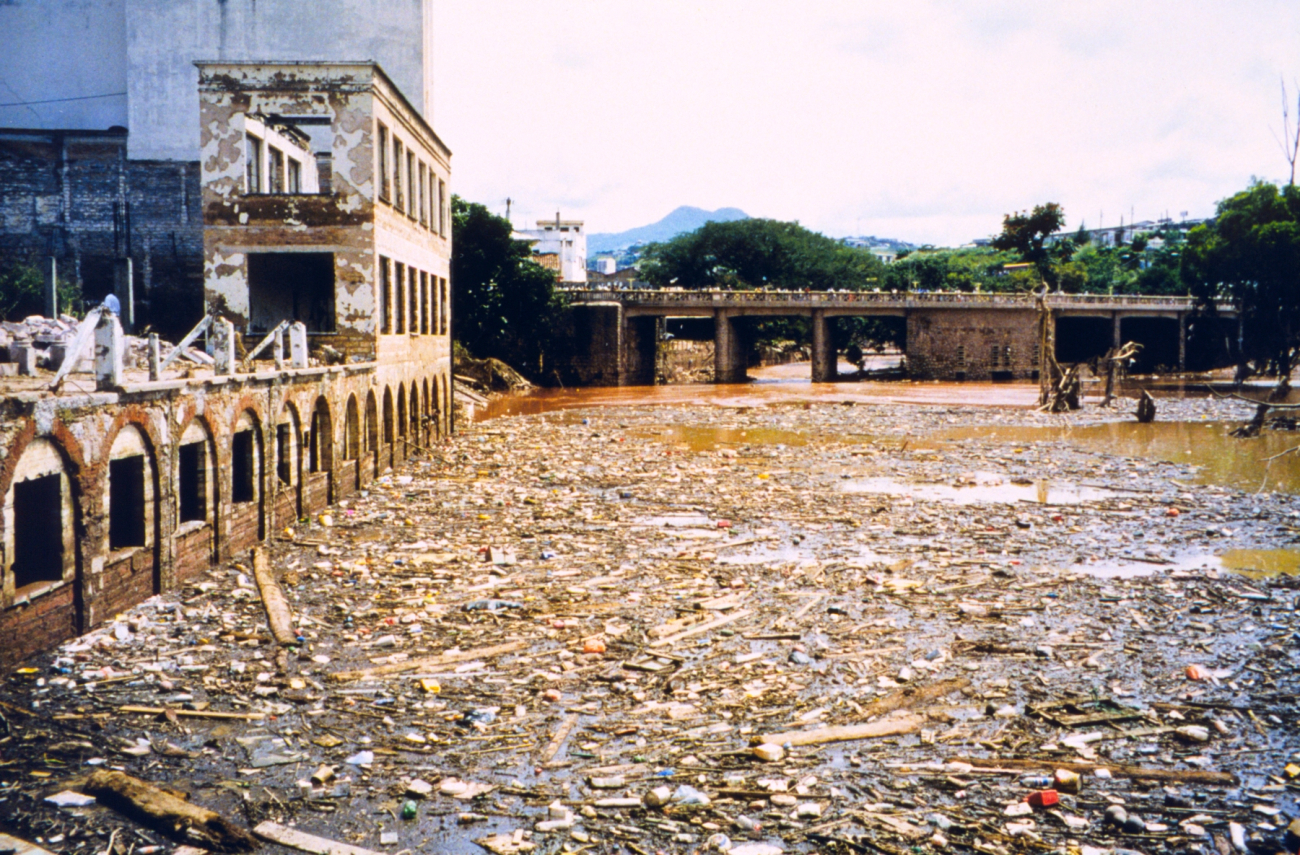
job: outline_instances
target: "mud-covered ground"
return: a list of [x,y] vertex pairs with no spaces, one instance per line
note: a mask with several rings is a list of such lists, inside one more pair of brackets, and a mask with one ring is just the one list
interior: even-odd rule
[[[1290,434],[1240,442],[1223,436],[1242,408],[1219,401],[1161,401],[1162,427],[1138,428],[1127,414],[1090,409],[1067,417],[1004,409],[824,403],[752,407],[617,407],[501,419],[474,426],[352,501],[275,539],[270,556],[295,612],[301,643],[285,652],[274,647],[249,567],[229,564],[4,678],[0,693],[0,828],[59,852],[97,852],[143,852],[176,842],[99,806],[63,808],[44,802],[104,764],[174,789],[248,827],[268,819],[331,839],[385,852],[476,852],[485,837],[495,852],[835,851],[887,853],[1127,850],[1145,853],[1297,850],[1284,828],[1296,817],[1300,632],[1295,548],[1300,502],[1289,492],[1296,456],[1259,461],[1300,441]],[[1024,800],[1070,762],[1110,765],[1110,775],[1084,770],[1078,793],[1061,791],[1057,807],[1029,808]],[[875,723],[893,735],[819,743],[818,729]],[[126,705],[175,708],[170,716],[123,712]],[[668,804],[645,808],[643,798],[665,786]],[[261,718],[207,719],[206,712],[237,712]],[[1120,804],[1127,826],[1104,818]]]

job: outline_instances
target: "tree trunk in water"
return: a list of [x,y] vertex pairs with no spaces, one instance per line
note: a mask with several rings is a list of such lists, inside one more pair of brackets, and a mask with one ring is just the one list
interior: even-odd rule
[[1136,417],[1139,423],[1150,423],[1154,421],[1156,416],[1156,403],[1147,390],[1143,390],[1142,394],[1138,402],[1136,413]]

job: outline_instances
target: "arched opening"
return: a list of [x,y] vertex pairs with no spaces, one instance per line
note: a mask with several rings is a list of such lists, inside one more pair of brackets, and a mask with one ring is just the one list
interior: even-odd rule
[[440,376],[435,376],[433,383],[434,398],[432,415],[436,434],[440,440],[444,435],[442,393],[442,385]]
[[344,458],[348,460],[356,460],[360,458],[361,445],[360,420],[358,403],[355,395],[350,395],[346,405],[344,451]]
[[[316,402],[312,415],[308,461],[309,472],[327,472],[333,469],[334,441],[332,430],[332,419],[327,399],[321,395]],[[354,398],[349,404],[355,404]]]
[[335,440],[328,400],[323,396],[319,396],[312,410],[310,431],[308,435],[307,454],[307,470],[304,474],[302,492],[305,512],[311,512],[324,507],[334,500],[334,454]]
[[420,399],[418,387],[418,383],[412,381],[409,400],[409,428],[408,433],[413,443],[418,446],[425,444],[421,435],[420,427],[421,423],[419,405]]
[[275,427],[275,481],[274,504],[277,524],[298,519],[301,515],[301,474],[302,464],[300,419],[295,406],[287,401],[282,408]]
[[374,391],[369,391],[367,397],[365,419],[366,420],[365,449],[367,453],[371,474],[377,474],[379,454],[379,431],[378,410]]
[[265,458],[259,421],[254,411],[244,410],[237,418],[231,440],[231,522],[229,540],[231,552],[250,546],[265,537],[263,511],[265,475]]
[[[183,574],[205,570],[216,552],[218,493],[218,473],[215,444],[205,424],[197,417],[184,429],[177,450],[177,470],[175,476],[177,526],[174,537],[179,541],[176,551],[178,573]],[[191,538],[208,542],[205,549],[188,549]]]
[[393,398],[391,388],[385,388],[383,400],[383,442],[386,444],[392,444],[394,437],[394,409]]
[[[17,463],[4,497],[3,514],[3,548],[0,552],[0,604],[9,608],[60,588],[68,601],[66,633],[69,637],[84,630],[76,546],[81,524],[66,461],[61,449],[49,439],[37,438],[28,443]],[[32,629],[48,629],[47,624]]]
[[127,425],[118,432],[110,448],[107,480],[104,499],[108,521],[109,551],[108,567],[121,564],[121,573],[105,583],[110,603],[119,595],[135,603],[161,591],[161,580],[157,558],[159,533],[158,499],[160,494],[154,452],[145,434],[135,425]]
[[399,385],[397,397],[396,432],[398,437],[402,437],[406,436],[407,430],[407,397],[404,385]]
[[422,422],[424,427],[423,437],[425,446],[431,445],[434,437],[434,428],[432,422],[432,403],[430,397],[430,390],[428,378],[427,377],[422,380],[423,392],[422,399],[423,407],[422,414],[423,418]]

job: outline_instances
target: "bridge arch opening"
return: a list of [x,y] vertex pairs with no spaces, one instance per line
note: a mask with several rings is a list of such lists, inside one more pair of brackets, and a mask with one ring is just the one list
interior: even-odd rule
[[1121,319],[1121,342],[1134,341],[1144,345],[1129,370],[1133,373],[1144,374],[1160,371],[1175,371],[1179,369],[1179,322],[1176,318],[1154,317],[1127,317]]
[[1055,356],[1058,362],[1065,364],[1083,362],[1103,355],[1112,347],[1113,337],[1113,329],[1112,320],[1107,317],[1085,316],[1064,316],[1056,318],[1055,329]]

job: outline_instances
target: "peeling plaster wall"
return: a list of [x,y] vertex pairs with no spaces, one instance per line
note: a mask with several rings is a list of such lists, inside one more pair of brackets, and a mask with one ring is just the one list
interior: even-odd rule
[[199,77],[193,63],[200,60],[317,62],[376,59],[420,110],[431,96],[427,82],[431,75],[431,24],[424,0],[230,0],[125,0],[132,158],[191,160],[195,147],[196,107],[194,92]]

